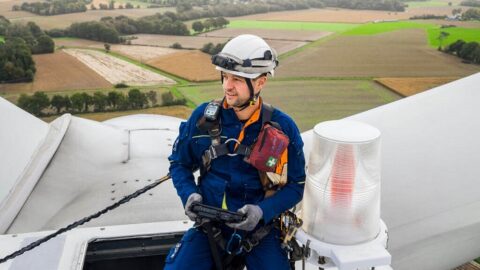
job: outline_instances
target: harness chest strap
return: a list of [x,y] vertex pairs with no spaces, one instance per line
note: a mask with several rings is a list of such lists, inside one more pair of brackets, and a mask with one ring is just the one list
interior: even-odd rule
[[[251,147],[241,144],[245,134],[244,133],[246,128],[250,125],[258,121],[260,114],[261,109],[262,121],[262,127],[265,123],[270,122],[273,112],[274,108],[270,104],[264,103],[263,109],[259,108],[252,116],[247,122],[240,132],[238,139],[231,138],[226,140],[223,144],[213,144],[206,150],[202,156],[202,164],[200,172],[202,176],[209,171],[211,164],[212,160],[225,155],[234,156],[238,155],[249,156],[251,152]],[[234,151],[231,154],[228,147],[229,142],[234,142],[236,143]],[[213,136],[209,133],[211,137],[212,141],[219,141],[220,132]],[[214,102],[220,102],[218,101],[211,101]]]

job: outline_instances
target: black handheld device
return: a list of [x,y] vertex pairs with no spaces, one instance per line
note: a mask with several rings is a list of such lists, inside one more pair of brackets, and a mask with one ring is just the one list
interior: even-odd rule
[[206,218],[216,222],[227,223],[238,223],[246,219],[245,215],[235,212],[230,211],[215,207],[199,203],[193,203],[192,206],[191,211],[196,214],[201,218]]
[[221,108],[221,104],[220,104],[216,102],[210,102],[206,107],[204,113],[204,117],[205,117],[207,121],[213,122],[217,120]]

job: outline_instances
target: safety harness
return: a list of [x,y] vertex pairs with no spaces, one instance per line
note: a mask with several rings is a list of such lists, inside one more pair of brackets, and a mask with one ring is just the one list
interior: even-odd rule
[[[263,147],[267,148],[278,149],[285,155],[288,144],[288,136],[286,140],[279,124],[271,120],[274,109],[272,105],[264,103],[261,111],[262,129],[255,143],[251,146],[244,145],[240,142],[243,137],[241,132],[239,139],[230,138],[221,143],[221,131],[220,114],[224,100],[213,100],[207,105],[203,117],[197,122],[197,126],[200,130],[209,134],[212,143],[202,156],[202,163],[200,167],[200,181],[210,170],[212,161],[225,155],[232,156],[241,155],[246,156],[244,160],[259,169],[260,178],[266,197],[273,195],[275,191],[286,183],[286,168],[283,172],[285,179],[284,183],[268,181],[267,173],[279,173],[275,166],[269,166],[268,162],[277,165],[277,161],[267,160],[267,165],[260,155],[252,155],[252,153],[261,152]],[[290,264],[294,266],[294,261],[300,258],[298,245],[292,236],[301,225],[301,221],[293,213],[287,212],[271,223],[259,228],[249,235],[243,238],[235,231],[227,242],[222,235],[220,225],[208,220],[202,220],[196,223],[196,227],[202,229],[207,235],[212,254],[217,270],[224,269],[232,270],[243,269],[245,265],[243,256],[236,256],[244,252],[249,253],[274,227],[282,231],[283,247],[290,255],[291,260]],[[230,152],[228,145],[231,141],[236,143],[234,151]],[[265,140],[271,140],[274,135],[275,146]],[[221,258],[218,248],[227,254]],[[279,166],[282,171],[287,164]]]

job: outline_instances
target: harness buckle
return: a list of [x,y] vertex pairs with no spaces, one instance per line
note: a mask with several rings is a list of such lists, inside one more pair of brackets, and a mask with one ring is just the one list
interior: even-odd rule
[[[232,141],[239,145],[240,145],[240,141],[235,138],[231,138],[227,139],[224,143],[225,144],[227,144]],[[236,156],[239,154],[236,152],[232,153],[227,153],[228,156]]]

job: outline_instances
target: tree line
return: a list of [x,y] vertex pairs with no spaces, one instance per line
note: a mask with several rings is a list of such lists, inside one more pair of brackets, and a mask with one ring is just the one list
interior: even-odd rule
[[476,7],[480,7],[480,0],[466,0],[464,1],[463,1],[459,4],[462,6]]
[[25,11],[43,16],[48,16],[62,14],[83,12],[87,11],[86,3],[82,1],[72,1],[58,0],[51,2],[25,2],[20,5],[14,5],[12,8],[13,11],[18,11],[20,10]]
[[203,21],[196,21],[192,23],[192,29],[196,32],[201,32],[204,30],[208,31],[211,29],[223,28],[229,24],[229,21],[223,17],[218,17],[216,18],[209,18]]
[[0,83],[28,82],[33,80],[36,69],[32,54],[53,53],[55,44],[52,39],[32,21],[26,24],[18,23],[11,24],[9,20],[0,15],[0,35],[5,37],[5,42],[0,42]]
[[480,64],[480,44],[477,42],[466,42],[462,40],[457,40],[451,44],[446,47],[443,51],[447,53],[455,55],[463,59],[467,62],[470,63]]
[[[138,89],[131,89],[125,94],[119,91],[111,91],[106,94],[99,91],[95,92],[91,95],[85,92],[74,93],[73,95],[53,95],[51,98],[43,92],[36,92],[32,95],[22,94],[17,101],[17,105],[21,108],[37,116],[42,116],[58,114],[67,112],[72,113],[102,112],[109,111],[122,111],[136,109],[141,109],[159,106],[157,98],[157,92],[153,91],[143,92]],[[186,105],[186,99],[176,99],[170,91],[161,95],[162,106],[181,105]]]
[[186,25],[178,19],[175,13],[171,12],[167,12],[163,14],[156,13],[155,15],[142,17],[138,19],[133,19],[123,15],[115,17],[104,17],[99,21],[92,21],[88,22],[74,23],[66,29],[53,29],[47,32],[51,37],[74,37],[110,43],[120,43],[125,42],[125,39],[120,36],[143,33],[150,34],[179,35],[189,35],[190,33]]

